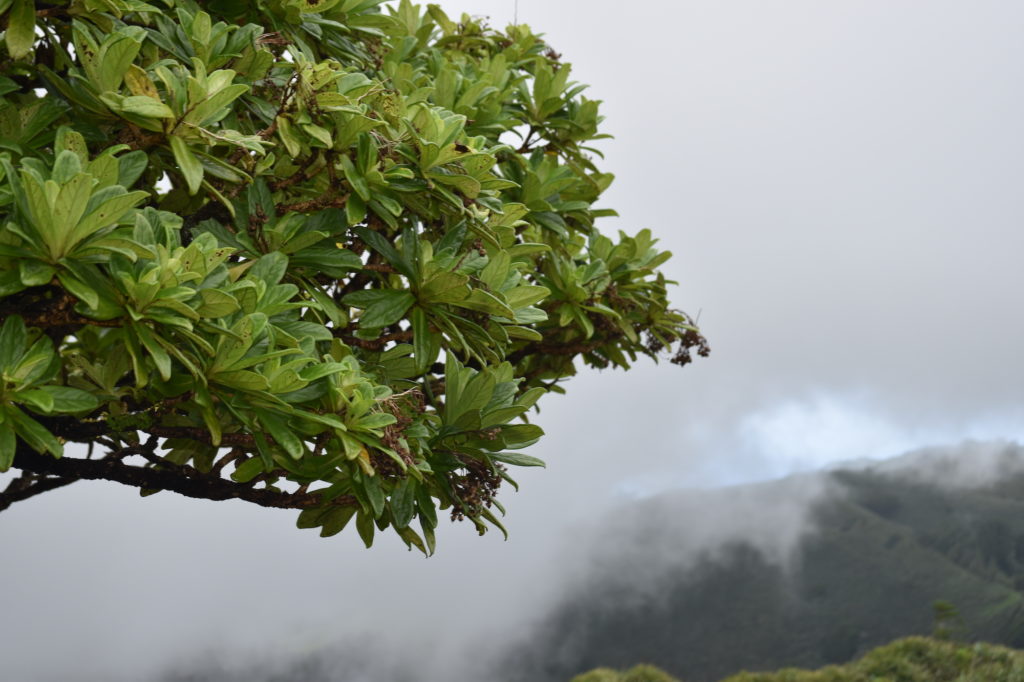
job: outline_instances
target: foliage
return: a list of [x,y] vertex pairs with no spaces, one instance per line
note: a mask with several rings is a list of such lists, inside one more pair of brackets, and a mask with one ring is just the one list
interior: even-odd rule
[[937,600],[932,604],[933,612],[933,621],[934,623],[932,635],[935,639],[944,640],[954,638],[954,631],[962,630],[964,626],[963,621],[954,605],[944,600]]
[[[922,637],[910,637],[876,648],[857,661],[839,666],[830,666],[814,671],[790,668],[770,673],[755,673],[743,672],[727,678],[721,682],[1019,682],[1024,679],[1024,652],[986,643],[964,644]],[[576,676],[571,682],[680,682],[668,674],[652,666],[642,665],[621,673],[607,668],[599,669]]]
[[[467,16],[454,22],[438,7],[365,0],[57,0],[0,0],[7,56],[0,65],[0,467],[24,472],[0,498],[0,507],[79,479],[108,479],[143,489],[301,509],[298,524],[332,536],[353,522],[368,547],[377,531],[393,528],[407,545],[432,553],[439,507],[484,529],[499,524],[495,491],[510,477],[505,467],[543,464],[520,451],[543,435],[525,414],[575,372],[576,363],[621,367],[676,343],[674,362],[684,364],[708,347],[687,316],[669,308],[661,265],[668,257],[647,231],[610,238],[595,230],[595,219],[614,212],[594,206],[613,178],[594,164],[601,116],[554,51],[524,25],[498,32]],[[62,458],[66,441],[103,448],[102,458]]]
[[742,673],[728,678],[722,682],[1012,682],[1024,681],[1024,652],[984,643],[966,644],[919,637],[911,637],[874,649],[859,660],[843,666],[830,666],[817,671],[807,671],[788,669],[773,673]]
[[574,677],[571,682],[680,682],[663,671],[653,666],[641,664],[622,672],[606,668],[597,669]]

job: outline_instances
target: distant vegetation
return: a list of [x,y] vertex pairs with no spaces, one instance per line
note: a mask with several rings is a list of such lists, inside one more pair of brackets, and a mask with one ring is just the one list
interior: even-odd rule
[[[621,561],[614,559],[568,594],[537,633],[510,657],[502,682],[563,682],[581,671],[599,669],[579,682],[663,680],[647,670],[630,669],[639,662],[650,663],[687,682],[714,682],[740,670],[771,670],[794,666],[811,669],[848,662],[887,642],[914,635],[991,642],[1024,649],[1024,475],[1007,475],[991,488],[959,489],[887,474],[845,471],[832,474],[840,489],[819,504],[813,514],[814,531],[803,538],[785,569],[749,544],[733,543],[689,563],[670,548],[682,546],[687,528],[649,520],[686,518],[671,496],[638,504],[627,512],[646,533]],[[631,574],[641,556],[663,566],[643,579],[657,588],[635,589],[616,577]],[[827,677],[748,678],[753,679],[831,680]],[[616,668],[634,677],[614,677]],[[767,499],[784,499],[782,489]],[[1024,451],[1009,448],[1017,459]]]
[[605,668],[597,669],[573,678],[572,682],[680,682],[667,673],[653,666],[647,665],[638,665],[628,670],[623,672]]
[[[826,667],[815,672],[790,668],[772,673],[739,673],[721,682],[1019,682],[1024,681],[1024,652],[995,645],[981,643],[969,644],[922,637],[909,637],[872,650],[862,658],[846,665]],[[641,665],[624,672],[618,672],[606,668],[592,671],[573,678],[572,682],[683,682],[652,666]]]

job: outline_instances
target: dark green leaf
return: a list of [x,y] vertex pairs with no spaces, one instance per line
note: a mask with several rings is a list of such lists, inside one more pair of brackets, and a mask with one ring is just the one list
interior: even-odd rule
[[24,352],[27,339],[27,331],[21,315],[11,315],[5,320],[3,325],[0,329],[0,373],[5,373],[14,368],[15,364],[21,357]]
[[416,301],[410,292],[403,290],[373,290],[375,291],[357,292],[348,296],[344,299],[344,303],[366,308],[359,319],[360,326],[366,328],[377,328],[386,326],[398,321],[412,305]]
[[292,429],[284,420],[268,410],[256,410],[260,422],[264,425],[271,436],[291,457],[298,459],[305,454],[305,446]]
[[407,478],[401,480],[392,493],[390,501],[392,516],[395,527],[402,528],[408,526],[414,516],[416,492],[414,487],[415,483],[411,479]]
[[252,457],[236,467],[235,471],[231,474],[231,478],[237,482],[246,483],[250,481],[265,470],[263,461],[258,457]]
[[58,440],[44,427],[36,421],[26,415],[19,409],[12,406],[5,411],[6,420],[12,424],[17,435],[23,439],[27,444],[38,452],[48,452],[55,457],[61,457],[63,453],[63,448]]
[[541,459],[519,453],[507,452],[501,452],[499,453],[490,453],[490,458],[498,461],[517,466],[540,467],[546,467],[546,463]]
[[16,451],[16,438],[14,429],[10,425],[3,423],[7,420],[5,416],[6,411],[0,408],[0,473],[8,471],[13,463]]
[[356,513],[357,509],[353,506],[340,506],[332,508],[321,517],[322,528],[320,534],[321,537],[329,537],[338,534],[347,526],[351,519]]
[[357,514],[356,524],[357,532],[367,548],[372,546],[375,529],[373,516],[360,509]]

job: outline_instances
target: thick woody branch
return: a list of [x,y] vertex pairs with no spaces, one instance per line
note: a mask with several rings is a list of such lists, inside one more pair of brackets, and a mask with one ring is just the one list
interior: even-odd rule
[[22,501],[32,497],[73,483],[79,479],[75,478],[55,477],[47,477],[41,478],[26,472],[18,478],[14,479],[0,495],[0,511],[5,510],[16,502]]
[[[291,493],[252,486],[223,479],[216,475],[204,474],[193,468],[165,463],[158,467],[129,465],[115,457],[93,460],[65,457],[58,459],[49,455],[37,453],[22,445],[17,450],[13,466],[25,472],[42,476],[55,476],[68,482],[79,479],[90,480],[107,480],[142,489],[168,490],[189,497],[213,500],[237,499],[272,508],[305,509],[321,506],[324,502],[317,493]],[[353,506],[358,503],[353,496],[344,496],[330,501],[334,505]],[[0,510],[5,508],[0,497]]]
[[[153,425],[142,430],[146,433],[163,438],[170,438],[174,439],[183,438],[205,443],[212,444],[211,436],[209,431],[201,428],[159,426]],[[220,445],[227,447],[238,447],[248,449],[255,449],[255,440],[252,435],[241,433],[226,433],[222,435]]]

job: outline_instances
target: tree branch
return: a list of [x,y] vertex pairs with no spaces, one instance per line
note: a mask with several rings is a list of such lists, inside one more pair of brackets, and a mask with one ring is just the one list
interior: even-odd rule
[[[209,430],[201,428],[153,425],[140,430],[146,433],[163,438],[181,439],[189,439],[209,444],[213,444]],[[252,449],[256,447],[255,440],[252,435],[243,433],[223,433],[220,445],[228,447],[238,447]]]
[[413,339],[413,333],[411,330],[405,330],[382,336],[376,339],[371,340],[361,339],[352,335],[344,334],[335,334],[347,344],[351,346],[356,346],[368,350],[382,350],[389,343],[393,341],[405,342]]
[[[322,506],[325,501],[316,493],[290,493],[238,483],[200,472],[192,467],[163,463],[158,467],[142,467],[127,464],[114,457],[93,460],[65,457],[58,459],[49,455],[37,453],[19,443],[13,466],[31,474],[57,476],[49,489],[80,479],[91,480],[106,480],[144,489],[168,490],[189,497],[213,500],[237,499],[272,508],[307,509]],[[354,496],[348,495],[330,500],[331,505],[354,506],[358,503]],[[23,492],[19,498],[16,493],[10,495],[10,503],[26,498]],[[8,495],[6,490],[0,497],[0,510],[7,508],[2,504]]]
[[328,195],[308,200],[287,204],[276,205],[277,215],[282,216],[293,212],[308,213],[327,208],[341,208],[345,206],[349,195],[346,194],[341,196],[334,196]]
[[40,478],[29,473],[23,473],[23,475],[13,480],[0,495],[0,511],[5,510],[16,502],[22,501],[32,497],[73,483],[80,479],[63,477]]

